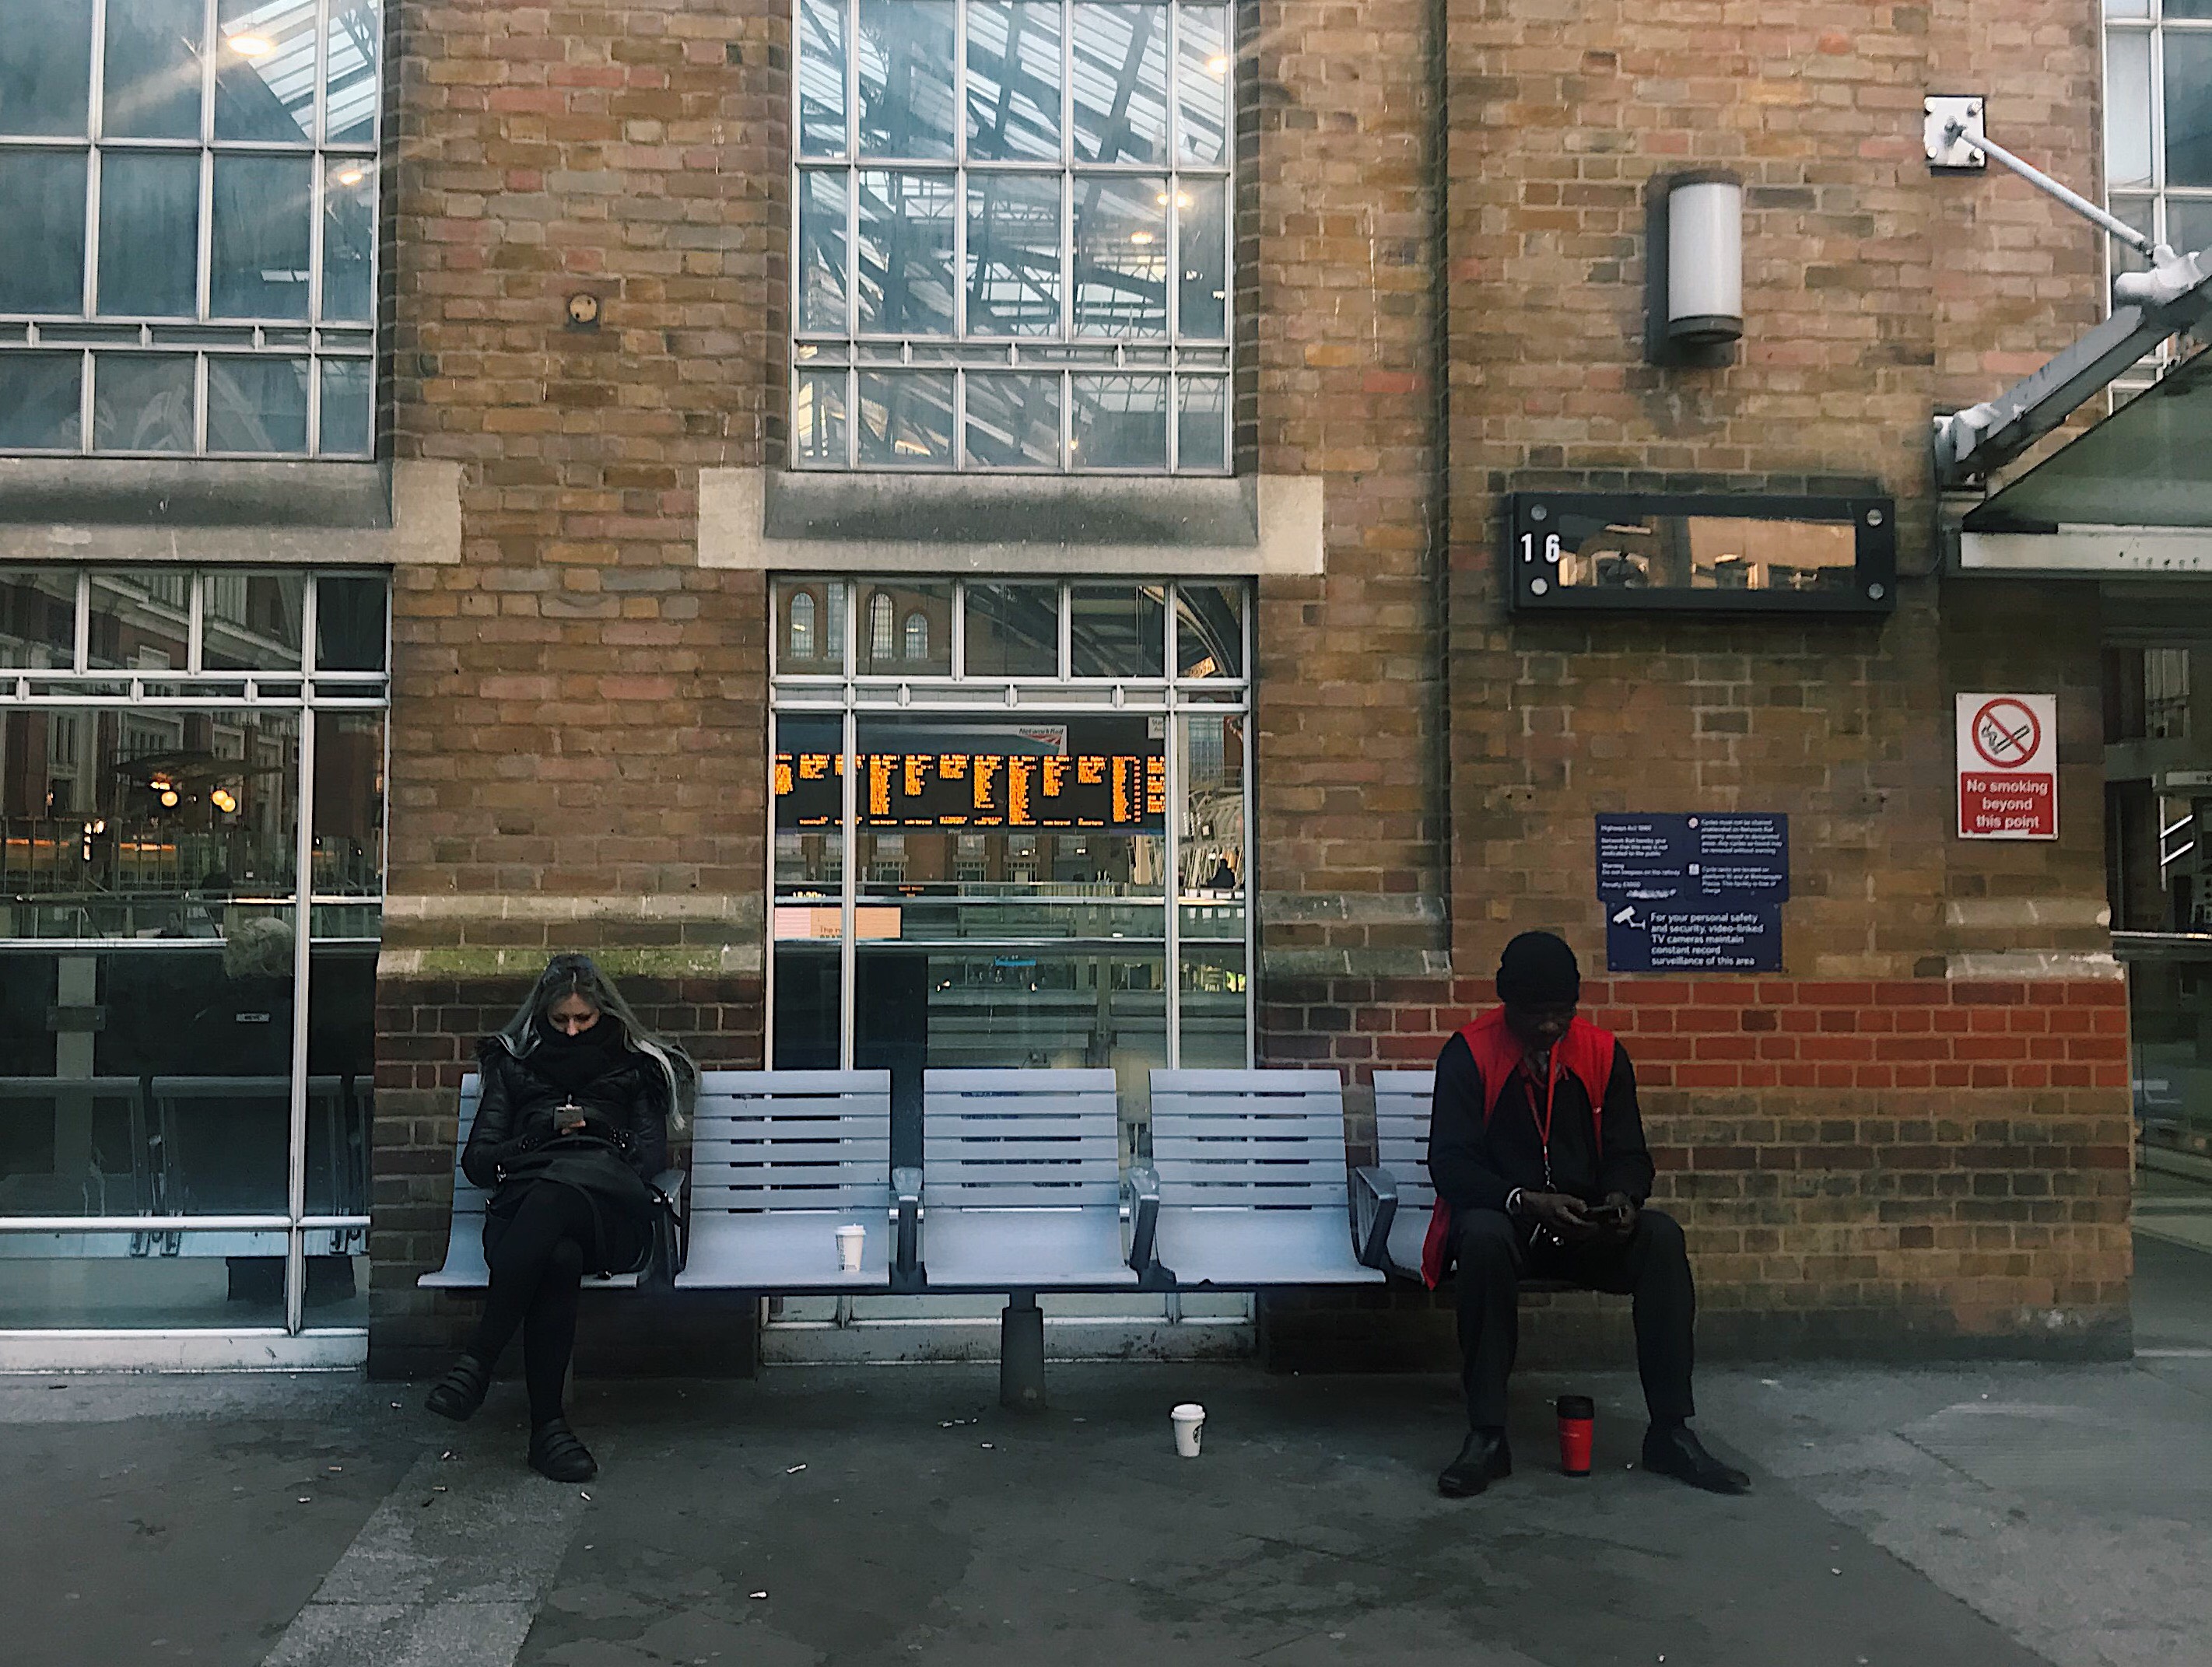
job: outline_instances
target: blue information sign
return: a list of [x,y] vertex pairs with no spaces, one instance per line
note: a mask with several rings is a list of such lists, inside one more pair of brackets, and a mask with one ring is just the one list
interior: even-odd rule
[[1788,817],[1781,815],[1722,813],[1599,815],[1596,819],[1597,889],[1607,912],[1608,968],[1617,973],[1780,970],[1781,965],[1780,907],[1789,896]]

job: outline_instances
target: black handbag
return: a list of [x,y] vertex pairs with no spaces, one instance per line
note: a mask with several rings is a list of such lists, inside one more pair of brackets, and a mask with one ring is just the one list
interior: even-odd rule
[[672,1291],[681,1261],[679,1215],[677,1203],[657,1185],[646,1183],[653,1200],[648,1240],[644,1261],[638,1271],[640,1289],[658,1294]]

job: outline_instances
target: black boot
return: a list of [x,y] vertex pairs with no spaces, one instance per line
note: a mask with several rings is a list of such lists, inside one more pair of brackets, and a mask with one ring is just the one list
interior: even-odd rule
[[488,1392],[491,1377],[489,1366],[469,1354],[463,1354],[450,1370],[430,1389],[424,1403],[426,1410],[456,1421],[465,1421],[480,1408]]
[[1511,1456],[1504,1429],[1472,1429],[1456,1458],[1441,1472],[1437,1482],[1439,1493],[1446,1497],[1464,1498],[1482,1494],[1491,1481],[1511,1475]]
[[563,1418],[556,1418],[533,1427],[528,1453],[529,1464],[542,1475],[557,1482],[574,1483],[590,1481],[597,1474],[597,1463]]
[[1646,1470],[1673,1477],[1703,1490],[1723,1494],[1744,1494],[1751,1489],[1747,1474],[1726,1465],[1707,1451],[1685,1423],[1665,1426],[1653,1425],[1648,1428],[1643,1444],[1642,1458]]

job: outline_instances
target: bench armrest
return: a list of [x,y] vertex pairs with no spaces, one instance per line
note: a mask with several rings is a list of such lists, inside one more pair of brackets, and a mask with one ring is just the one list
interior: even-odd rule
[[1386,1269],[1388,1243],[1398,1204],[1397,1184],[1389,1171],[1376,1166],[1361,1166],[1352,1172],[1355,1249],[1360,1264],[1375,1269]]
[[1122,1184],[1124,1194],[1128,1202],[1133,1228],[1128,1265],[1140,1276],[1140,1283],[1158,1268],[1157,1232],[1161,1190],[1157,1172],[1147,1165],[1133,1165]]
[[895,1214],[895,1245],[890,1275],[894,1290],[917,1288],[921,1277],[920,1234],[923,1171],[919,1167],[899,1167],[892,1170],[892,1190]]
[[675,1217],[676,1238],[676,1271],[682,1271],[688,1258],[689,1216],[688,1212],[688,1171],[679,1167],[671,1167],[655,1174],[651,1184],[672,1203]]

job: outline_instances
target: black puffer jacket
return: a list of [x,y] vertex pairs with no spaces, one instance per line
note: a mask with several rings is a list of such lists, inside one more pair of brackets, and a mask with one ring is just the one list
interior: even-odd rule
[[482,1093],[478,1111],[462,1161],[463,1172],[477,1185],[494,1190],[506,1179],[503,1171],[517,1160],[545,1146],[556,1135],[552,1110],[569,1099],[586,1109],[586,1133],[609,1143],[639,1178],[648,1179],[666,1167],[668,1091],[666,1077],[653,1058],[622,1045],[602,1048],[606,1069],[590,1081],[564,1090],[532,1067],[538,1047],[519,1057],[500,1036],[490,1036],[478,1043]]
[[[669,1079],[655,1059],[628,1046],[616,1029],[611,1031],[586,1046],[556,1037],[532,1036],[531,1046],[518,1055],[501,1035],[487,1036],[479,1045],[482,1097],[461,1166],[471,1180],[490,1190],[484,1238],[489,1251],[532,1188],[550,1185],[573,1188],[591,1207],[594,1228],[589,1272],[637,1272],[650,1249],[655,1198],[648,1182],[666,1167]],[[561,1135],[555,1127],[554,1110],[569,1101],[583,1108],[585,1127],[580,1135]]]

